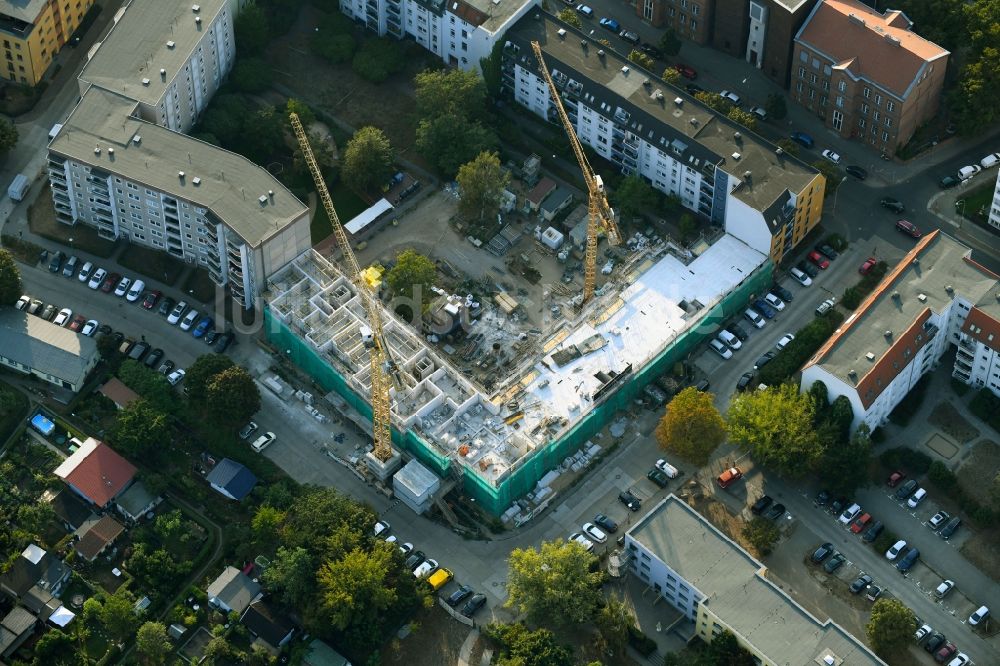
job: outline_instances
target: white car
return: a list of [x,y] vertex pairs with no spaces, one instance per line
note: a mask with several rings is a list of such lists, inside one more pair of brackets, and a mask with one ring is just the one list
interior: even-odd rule
[[57,316],[53,319],[52,323],[58,326],[65,326],[69,321],[72,317],[72,313],[71,309],[67,308],[63,308],[58,312]]
[[668,463],[665,459],[660,459],[655,462],[655,467],[666,475],[668,478],[673,479],[679,477],[679,472],[677,468]]
[[186,373],[184,369],[177,369],[170,373],[167,377],[168,382],[172,385],[175,386],[180,383],[183,379]]
[[860,504],[854,503],[844,510],[839,519],[839,523],[846,525],[855,520],[862,510]]
[[931,633],[933,632],[933,628],[927,624],[923,624],[915,633],[915,639],[918,643],[920,642]]
[[767,117],[767,113],[765,108],[760,106],[754,106],[750,111],[751,114],[755,116],[762,121],[766,121]]
[[266,433],[257,438],[251,445],[253,450],[259,453],[263,451],[264,449],[275,441],[276,435],[272,432],[266,432]]
[[413,571],[413,575],[419,579],[428,576],[438,569],[438,562],[433,559],[427,559],[422,563]]
[[589,538],[598,543],[605,543],[607,539],[607,535],[602,530],[592,523],[587,522],[582,526],[583,531]]
[[785,335],[776,343],[776,347],[779,351],[784,349],[795,337],[793,334],[790,333]]
[[98,268],[91,276],[87,284],[90,289],[97,290],[104,281],[107,275],[107,271],[102,268]]
[[982,171],[982,169],[979,165],[975,165],[975,164],[962,167],[958,171],[958,176],[959,180],[963,181],[971,178]]
[[934,591],[935,595],[939,598],[943,598],[953,589],[955,585],[954,581],[950,580],[944,580]]
[[742,343],[736,335],[727,330],[724,329],[718,333],[718,339],[725,343],[729,348],[735,351],[742,347]]
[[129,289],[132,283],[131,279],[127,277],[122,277],[115,289],[114,295],[120,297],[125,296]]
[[387,537],[391,527],[389,523],[381,520],[376,522],[373,528],[374,536],[378,537],[383,534]]
[[987,169],[997,165],[1000,161],[1000,153],[991,153],[982,159],[979,164],[983,169]]
[[886,551],[885,556],[889,561],[895,560],[903,549],[905,549],[906,545],[906,540],[898,540],[891,548]]
[[839,164],[841,160],[841,156],[837,153],[829,149],[826,149],[821,152],[822,157],[826,159],[834,164]]
[[803,286],[807,287],[812,284],[812,279],[798,268],[792,267],[789,271],[790,276]]
[[592,552],[595,546],[593,542],[582,534],[578,532],[571,535],[569,540],[577,543],[584,547],[588,552]]
[[767,293],[764,297],[764,301],[778,311],[781,311],[785,309],[785,303],[779,297],[772,293]]
[[94,266],[92,262],[88,261],[82,267],[78,274],[78,279],[81,283],[85,283],[89,280],[94,269]]
[[199,318],[199,311],[192,309],[187,314],[180,323],[179,328],[184,331],[189,331]]
[[733,92],[727,90],[723,90],[720,94],[721,97],[730,102],[735,106],[738,107],[740,106],[742,101],[740,96]]
[[144,281],[137,279],[128,290],[126,296],[126,300],[129,302],[135,302],[142,296],[145,285]]
[[754,325],[758,329],[762,328],[766,325],[766,321],[761,314],[752,308],[747,308],[744,313],[744,317]]
[[713,339],[709,341],[709,347],[725,360],[732,359],[733,353],[720,339]]
[[99,321],[92,319],[87,321],[84,325],[81,330],[81,334],[85,336],[92,337],[96,332],[99,326]]
[[907,500],[907,505],[911,508],[915,508],[925,499],[927,492],[925,488],[921,487]]
[[970,657],[964,653],[960,652],[948,663],[948,666],[967,666],[970,662]]
[[173,325],[177,324],[188,308],[186,301],[182,301],[178,302],[167,318],[167,323]]
[[815,313],[818,315],[823,315],[835,306],[835,298],[829,298],[824,301],[816,308]]
[[406,542],[399,545],[399,548],[402,553],[404,557],[407,557],[412,551],[414,547],[412,543]]
[[18,300],[16,304],[16,310],[25,310],[30,303],[31,298],[27,295],[22,295]]
[[977,625],[989,616],[990,612],[987,606],[983,605],[968,617],[968,623],[973,626]]

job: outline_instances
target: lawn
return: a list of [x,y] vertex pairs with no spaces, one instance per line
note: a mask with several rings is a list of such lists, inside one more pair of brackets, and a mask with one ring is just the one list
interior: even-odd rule
[[118,258],[118,263],[123,267],[169,286],[174,286],[184,268],[185,264],[160,250],[138,246],[133,244],[125,249]]
[[64,246],[60,248],[72,255],[77,250],[103,258],[110,258],[115,250],[116,242],[101,238],[96,230],[81,224],[71,226],[57,222],[48,185],[46,185],[36,200],[29,208],[28,214],[29,226],[32,232],[46,239]]
[[[353,191],[339,180],[332,185],[327,185],[341,224],[345,225],[352,219],[367,209],[368,205]],[[332,228],[325,210],[322,205],[318,205],[312,220],[310,229],[311,233],[311,241],[314,246],[326,239],[332,232]]]
[[212,303],[215,298],[215,294],[216,286],[209,276],[207,271],[203,268],[195,268],[186,278],[182,287],[183,291],[190,294],[196,300],[205,303]]
[[23,240],[19,237],[3,234],[2,239],[2,244],[15,258],[23,263],[33,266],[39,262],[40,255],[44,248],[31,242]]
[[10,436],[21,424],[28,415],[29,405],[27,397],[20,390],[0,381],[0,447],[4,444]]
[[[990,182],[969,190],[963,198],[956,201],[956,212],[964,217],[990,229],[993,229],[986,223],[994,194],[995,184]],[[964,205],[959,205],[961,201],[965,201]]]

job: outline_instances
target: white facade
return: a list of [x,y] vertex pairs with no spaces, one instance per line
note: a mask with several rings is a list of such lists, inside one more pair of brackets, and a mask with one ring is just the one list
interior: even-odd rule
[[[1000,334],[986,334],[986,339],[994,338],[986,343],[982,339],[984,331],[976,323],[970,322],[959,335],[956,359],[952,376],[976,388],[987,388],[1000,397]],[[1000,325],[993,319],[990,323],[1000,332]]]
[[745,59],[759,69],[763,67],[768,15],[768,9],[764,4],[750,0],[749,5],[749,24],[747,45]]
[[997,179],[995,187],[994,196],[991,205],[990,212],[988,218],[988,223],[995,228],[1000,229],[1000,171],[998,171]]
[[503,0],[482,2],[482,9],[461,0],[432,0],[425,2],[414,0],[340,0],[340,10],[347,16],[361,23],[381,36],[392,36],[400,39],[411,37],[424,48],[439,57],[447,64],[464,70],[479,69],[480,60],[489,56],[495,44],[513,23],[538,4],[537,0]]
[[683,614],[685,618],[692,622],[696,620],[698,613],[698,604],[708,596],[681,576],[657,555],[644,546],[641,542],[626,534],[626,548],[632,555],[629,560],[631,572],[657,593],[671,605]]

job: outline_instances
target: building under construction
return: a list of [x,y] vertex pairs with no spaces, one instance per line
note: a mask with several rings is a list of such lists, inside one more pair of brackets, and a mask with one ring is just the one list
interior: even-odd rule
[[[751,294],[763,293],[771,284],[773,265],[765,255],[727,233],[693,253],[681,253],[664,244],[649,250],[614,286],[589,302],[575,318],[556,320],[528,345],[520,344],[518,358],[488,393],[475,379],[452,363],[449,352],[430,346],[422,335],[385,310],[383,325],[386,339],[406,386],[391,393],[394,444],[444,478],[459,478],[467,495],[496,516],[505,513],[515,501],[533,492],[540,479],[575,453],[620,410],[630,408],[644,386],[686,358],[706,336],[714,334],[726,318],[742,310]],[[324,388],[339,395],[365,417],[371,416],[368,352],[360,336],[366,313],[353,285],[331,260],[310,249],[269,280],[265,309],[267,337]],[[471,324],[470,337],[478,326],[495,329],[497,323],[486,316]],[[500,306],[484,303],[488,316],[503,317]]]

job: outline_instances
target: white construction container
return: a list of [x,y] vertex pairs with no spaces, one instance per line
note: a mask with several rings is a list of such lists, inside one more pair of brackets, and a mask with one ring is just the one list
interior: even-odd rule
[[541,239],[542,243],[554,251],[559,249],[565,241],[564,234],[550,226],[542,234]]
[[30,180],[23,174],[17,174],[9,186],[8,190],[8,194],[11,200],[19,202],[22,201],[30,186]]

